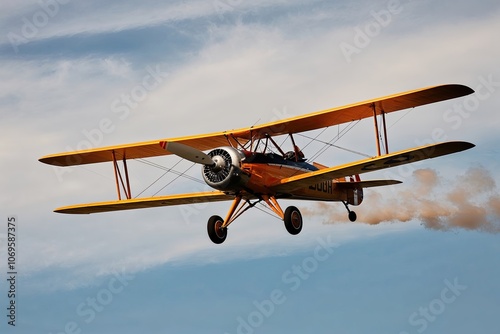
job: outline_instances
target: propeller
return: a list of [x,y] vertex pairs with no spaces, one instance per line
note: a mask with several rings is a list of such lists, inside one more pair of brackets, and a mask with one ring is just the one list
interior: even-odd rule
[[166,150],[180,157],[195,163],[202,164],[208,166],[213,166],[216,164],[210,156],[203,152],[197,149],[187,145],[175,142],[161,142],[161,146]]
[[205,181],[209,186],[222,191],[229,190],[240,190],[242,185],[248,181],[249,175],[241,172],[241,162],[245,157],[243,153],[232,147],[220,147],[213,149],[207,154],[196,148],[177,142],[171,142],[163,141],[159,143],[161,147],[169,152],[194,163],[203,165],[202,174]]

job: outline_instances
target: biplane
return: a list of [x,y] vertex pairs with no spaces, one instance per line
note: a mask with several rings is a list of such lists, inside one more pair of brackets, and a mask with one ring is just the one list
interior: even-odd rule
[[[241,129],[192,136],[173,138],[48,155],[38,159],[43,163],[63,167],[108,162],[112,163],[118,199],[113,201],[74,205],[57,208],[54,212],[72,214],[87,214],[113,211],[189,204],[207,202],[232,201],[225,218],[215,215],[208,218],[207,229],[210,239],[217,244],[223,243],[227,236],[228,227],[245,212],[259,203],[269,208],[283,221],[286,229],[290,234],[295,235],[302,231],[303,222],[302,215],[297,207],[289,206],[284,211],[278,201],[286,199],[342,202],[347,210],[349,221],[355,221],[357,217],[349,206],[357,206],[363,202],[363,189],[397,184],[402,182],[395,180],[360,180],[360,174],[371,172],[463,151],[475,147],[471,143],[460,141],[436,143],[400,151],[389,153],[386,119],[385,115],[397,111],[464,96],[474,92],[470,87],[456,84],[449,84],[424,88],[263,124]],[[294,134],[360,120],[373,117],[377,155],[369,158],[328,168],[316,162],[309,162],[294,140]],[[156,157],[172,154],[200,165],[203,179],[214,191],[136,198],[132,197],[127,160]],[[290,138],[290,150],[285,150],[273,138],[284,135]]]

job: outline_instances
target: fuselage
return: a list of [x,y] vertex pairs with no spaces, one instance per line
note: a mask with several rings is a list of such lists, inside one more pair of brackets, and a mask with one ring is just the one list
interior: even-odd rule
[[214,162],[213,166],[204,166],[202,171],[205,182],[210,186],[223,192],[232,194],[247,193],[249,197],[257,198],[263,195],[272,196],[276,198],[283,198],[322,201],[342,201],[354,205],[360,204],[363,198],[363,191],[351,178],[329,179],[316,183],[305,184],[287,192],[278,192],[273,189],[273,185],[279,184],[281,180],[306,173],[311,173],[317,171],[321,168],[327,168],[317,164],[308,164],[303,157],[296,159],[293,151],[281,156],[272,152],[266,153],[252,152],[225,146],[217,148],[207,153]]
[[[304,161],[287,159],[280,155],[272,153],[252,153],[246,155],[241,167],[243,172],[248,173],[250,177],[246,187],[257,193],[267,193],[271,191],[266,185],[275,184],[281,180],[290,177],[319,170],[319,168]],[[277,198],[284,198],[321,201],[344,201],[350,204],[357,205],[361,203],[363,195],[362,188],[353,186],[348,184],[348,180],[343,178],[334,180],[326,180],[322,182],[293,190],[289,193],[275,194]]]

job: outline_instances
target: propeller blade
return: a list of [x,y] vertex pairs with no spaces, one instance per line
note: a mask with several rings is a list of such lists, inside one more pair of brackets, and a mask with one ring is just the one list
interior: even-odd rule
[[161,142],[161,146],[166,150],[180,157],[195,163],[211,166],[214,165],[214,162],[210,156],[199,150],[190,146],[183,144],[175,142]]

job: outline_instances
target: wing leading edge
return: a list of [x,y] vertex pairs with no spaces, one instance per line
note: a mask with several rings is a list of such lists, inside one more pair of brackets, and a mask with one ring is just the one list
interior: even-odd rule
[[230,144],[237,146],[236,140],[240,140],[244,143],[249,140],[263,138],[268,135],[275,136],[286,134],[303,132],[372,117],[374,108],[378,113],[383,112],[388,113],[464,96],[474,92],[470,87],[456,84],[433,86],[370,100],[345,106],[334,108],[246,128],[193,136],[166,139],[122,145],[48,155],[39,159],[41,162],[57,166],[68,166],[113,161],[113,155],[117,160],[153,157],[172,154],[160,146],[160,142],[177,142],[203,151]]

